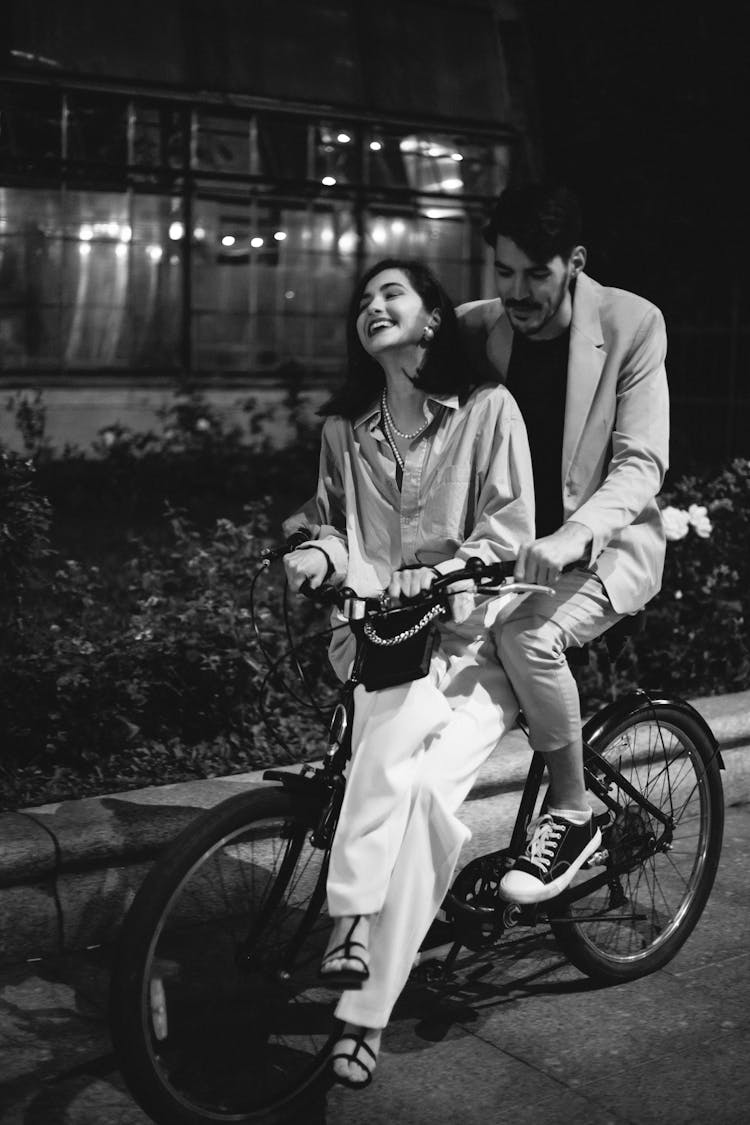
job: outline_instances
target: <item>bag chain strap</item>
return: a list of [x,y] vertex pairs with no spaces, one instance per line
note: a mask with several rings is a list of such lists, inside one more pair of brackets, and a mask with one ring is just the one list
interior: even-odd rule
[[371,621],[366,622],[364,628],[364,634],[372,643],[385,647],[392,647],[413,637],[443,612],[443,607],[438,604],[430,608],[419,621],[399,634],[388,638],[380,636],[376,631]]

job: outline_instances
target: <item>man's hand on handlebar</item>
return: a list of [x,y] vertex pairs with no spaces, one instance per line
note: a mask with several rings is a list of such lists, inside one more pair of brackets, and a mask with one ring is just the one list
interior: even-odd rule
[[570,520],[552,534],[536,540],[521,547],[519,553],[514,572],[515,581],[538,583],[544,585],[554,584],[559,578],[564,569],[582,560],[591,544],[593,534],[587,526]]

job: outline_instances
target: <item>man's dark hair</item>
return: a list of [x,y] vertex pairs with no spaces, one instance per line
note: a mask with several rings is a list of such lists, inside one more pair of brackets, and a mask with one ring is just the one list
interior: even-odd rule
[[499,198],[489,222],[482,233],[485,240],[494,250],[498,236],[504,236],[513,240],[528,257],[537,262],[546,262],[558,255],[567,259],[575,245],[580,244],[582,223],[580,204],[574,193],[563,185],[535,185],[506,188]]
[[388,258],[374,264],[359,280],[352,295],[347,316],[347,370],[344,383],[317,412],[322,415],[338,415],[353,420],[376,401],[385,383],[382,367],[364,349],[357,333],[357,324],[362,296],[370,281],[379,273],[388,269],[397,269],[404,273],[420,297],[426,310],[439,309],[440,322],[414,387],[428,393],[456,394],[463,400],[480,381],[471,367],[459,330],[453,302],[430,269],[419,260]]

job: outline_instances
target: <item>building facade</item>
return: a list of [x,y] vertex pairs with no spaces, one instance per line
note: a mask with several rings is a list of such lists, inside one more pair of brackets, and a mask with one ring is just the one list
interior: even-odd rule
[[[391,255],[417,257],[432,264],[457,302],[494,292],[481,232],[491,203],[513,174],[534,170],[533,88],[523,21],[509,0],[382,0],[376,7],[352,0],[161,0],[158,6],[135,0],[117,16],[95,0],[11,0],[9,46],[0,77],[0,379],[8,397],[42,387],[52,440],[88,445],[101,427],[115,422],[143,429],[174,389],[199,388],[229,413],[248,390],[268,396],[290,383],[313,398],[339,378],[344,362],[344,313],[354,280],[370,263]],[[12,411],[4,411],[0,434],[12,443]]]

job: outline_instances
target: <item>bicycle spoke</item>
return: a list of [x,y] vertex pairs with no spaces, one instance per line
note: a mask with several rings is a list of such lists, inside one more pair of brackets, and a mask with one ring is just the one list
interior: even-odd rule
[[[589,766],[605,791],[603,803],[594,802],[595,814],[610,809],[610,826],[603,831],[614,881],[584,871],[577,877],[564,920],[551,920],[557,939],[582,971],[607,979],[628,979],[656,969],[673,955],[697,921],[713,880],[720,848],[723,811],[720,786],[713,749],[700,726],[665,703],[658,714],[649,706],[624,720],[619,730],[593,747]],[[602,759],[618,776],[601,767]]]

